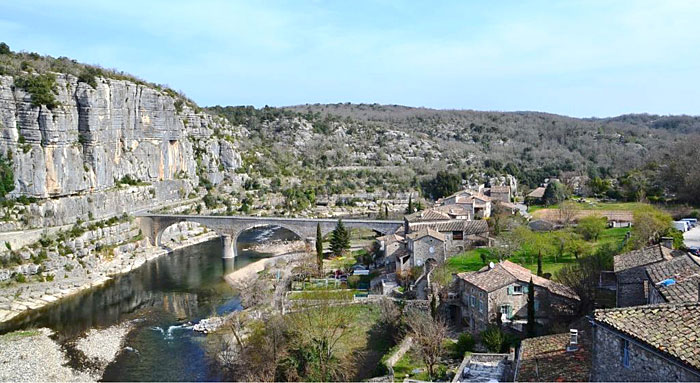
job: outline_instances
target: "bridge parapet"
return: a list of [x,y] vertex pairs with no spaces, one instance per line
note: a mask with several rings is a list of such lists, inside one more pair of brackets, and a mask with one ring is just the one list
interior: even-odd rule
[[[268,226],[279,226],[287,229],[296,234],[301,239],[315,239],[317,224],[321,227],[322,235],[326,235],[335,229],[338,219],[293,218],[273,217],[227,216],[179,215],[149,214],[143,214],[137,217],[143,234],[148,237],[151,244],[160,247],[162,234],[169,226],[181,222],[195,222],[223,236],[230,236],[235,255],[235,248],[238,235],[244,231],[257,227]],[[350,219],[343,219],[344,225],[348,228],[367,228],[383,234],[393,234],[403,225],[403,221],[393,221]]]

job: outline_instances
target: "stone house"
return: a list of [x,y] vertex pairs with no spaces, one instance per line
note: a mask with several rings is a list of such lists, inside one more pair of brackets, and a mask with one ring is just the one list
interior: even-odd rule
[[397,258],[406,254],[406,242],[404,237],[398,234],[390,234],[382,236],[376,238],[380,246],[380,250],[383,254],[385,266],[387,268],[387,272],[394,272],[395,270]]
[[434,264],[442,264],[446,259],[446,240],[444,235],[430,228],[424,228],[406,235],[406,248],[409,255],[407,262],[400,258],[401,264],[397,264],[397,269],[405,270],[408,267],[419,267],[424,265],[429,262],[434,262]]
[[668,260],[653,264],[646,267],[646,271],[647,277],[645,290],[648,291],[648,304],[667,303],[678,303],[697,302],[699,297],[700,271],[700,258],[686,253]]
[[580,299],[574,291],[565,286],[535,275],[528,269],[506,260],[496,264],[492,263],[478,271],[457,274],[457,295],[450,303],[451,318],[458,323],[465,324],[471,332],[477,333],[487,328],[489,324],[497,323],[497,316],[501,315],[501,322],[517,331],[522,331],[527,323],[527,305],[529,282],[532,278],[535,288],[535,299],[536,321],[541,324],[547,324],[554,315],[569,315]]
[[470,221],[464,220],[451,220],[437,223],[419,223],[411,226],[411,231],[417,231],[429,228],[443,234],[445,238],[447,257],[453,256],[476,246],[483,245],[488,245],[489,239],[489,230],[487,222],[483,220]]
[[455,205],[464,207],[468,211],[470,212],[470,216],[474,219],[481,218],[488,218],[491,214],[491,197],[485,195],[480,191],[475,191],[463,190],[448,196],[440,199],[436,202],[440,206],[450,206]]
[[596,310],[591,319],[593,327],[593,348],[591,381],[700,381],[700,303],[696,303],[650,305],[602,310]]
[[510,203],[512,198],[510,186],[493,186],[488,190],[488,194],[492,201],[498,201],[506,203]]
[[647,278],[646,267],[650,265],[672,259],[672,250],[659,244],[641,249],[621,254],[614,257],[614,270],[617,282],[616,299],[618,307],[624,307],[647,304],[648,299],[648,292],[645,287]]
[[543,199],[546,189],[546,187],[542,186],[535,189],[528,194],[526,195],[525,200],[527,204],[541,204],[543,203]]

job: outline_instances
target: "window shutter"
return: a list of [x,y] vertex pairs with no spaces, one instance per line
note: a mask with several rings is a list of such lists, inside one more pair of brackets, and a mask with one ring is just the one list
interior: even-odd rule
[[529,291],[529,285],[526,285],[522,287],[523,294],[524,293],[528,293]]
[[535,310],[539,310],[539,301],[537,300],[535,300],[534,305]]
[[514,294],[513,293],[513,286],[508,286],[507,290],[507,294],[510,295]]

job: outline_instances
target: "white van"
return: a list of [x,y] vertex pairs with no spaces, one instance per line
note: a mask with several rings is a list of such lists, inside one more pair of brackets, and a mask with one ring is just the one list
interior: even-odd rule
[[690,224],[686,221],[673,221],[672,223],[672,227],[682,232],[685,232],[689,230],[690,226]]

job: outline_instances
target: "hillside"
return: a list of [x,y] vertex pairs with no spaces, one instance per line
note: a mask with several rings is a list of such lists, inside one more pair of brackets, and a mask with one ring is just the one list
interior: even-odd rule
[[526,186],[535,187],[547,177],[571,178],[576,176],[610,178],[620,178],[646,166],[650,160],[659,160],[670,154],[677,145],[700,133],[700,117],[672,116],[628,115],[603,119],[581,119],[536,112],[493,112],[437,110],[399,106],[342,104],[322,105],[317,104],[282,108],[212,107],[207,110],[226,117],[234,124],[245,127],[249,133],[242,144],[244,164],[249,175],[260,180],[263,185],[279,178],[274,184],[285,186],[291,180],[304,180],[305,187],[329,194],[382,190],[404,192],[418,189],[422,180],[429,179],[439,170],[448,170],[471,182],[484,182],[495,176],[514,175]]

